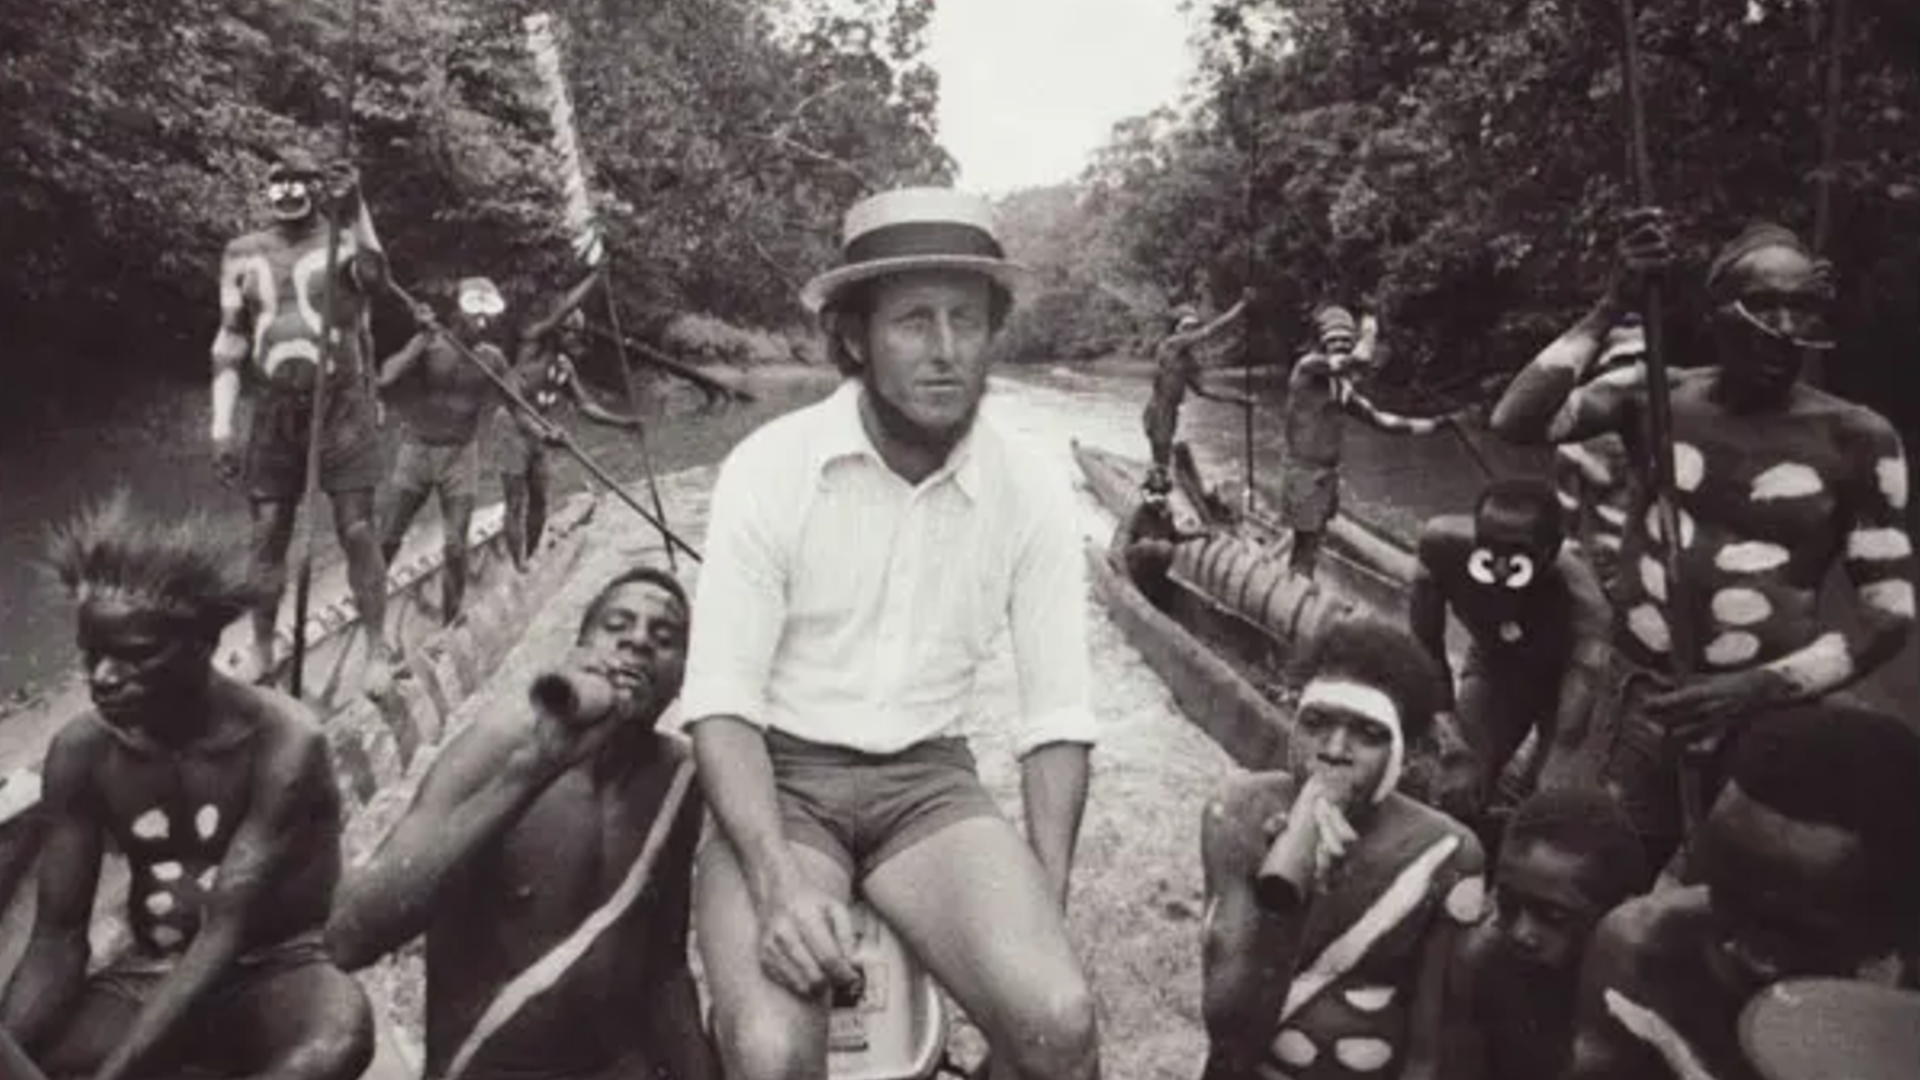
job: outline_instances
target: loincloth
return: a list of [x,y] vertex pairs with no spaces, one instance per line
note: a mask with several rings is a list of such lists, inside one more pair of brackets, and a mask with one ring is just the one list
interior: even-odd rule
[[[258,500],[297,500],[304,494],[312,402],[309,394],[272,387],[254,404],[245,461],[245,475],[249,495]],[[356,379],[336,383],[328,388],[321,433],[320,490],[331,493],[373,490],[383,478],[384,464],[379,430],[373,398],[363,382]]]
[[[240,955],[221,975],[199,1006],[212,1006],[244,992],[266,979],[314,965],[332,965],[322,930],[314,929]],[[158,984],[172,974],[180,959],[179,955],[159,956],[134,948],[116,958],[89,978],[89,988],[138,1004],[143,1004]]]
[[435,445],[408,438],[401,443],[397,453],[393,474],[392,487],[399,492],[425,492],[438,490],[448,498],[477,497],[480,466],[479,441],[477,436],[459,443]]

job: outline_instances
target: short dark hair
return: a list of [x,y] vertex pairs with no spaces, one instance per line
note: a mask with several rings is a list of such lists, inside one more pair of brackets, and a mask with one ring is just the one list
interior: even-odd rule
[[1502,841],[1504,847],[1515,849],[1528,844],[1543,843],[1587,858],[1599,872],[1601,885],[1608,894],[1592,898],[1610,907],[1631,897],[1646,886],[1652,874],[1645,846],[1617,799],[1605,790],[1590,786],[1543,789],[1526,798],[1515,810]]
[[629,584],[648,584],[660,588],[677,600],[690,619],[692,606],[682,583],[669,571],[653,566],[641,566],[627,569],[607,582],[589,602],[576,631],[576,639],[582,638],[600,614],[609,596],[618,589]]
[[[864,364],[844,346],[847,335],[863,331],[874,307],[878,285],[885,277],[876,277],[850,283],[836,292],[821,311],[821,322],[826,338],[826,353],[841,375],[851,376],[859,373]],[[1014,299],[1010,291],[996,279],[987,276],[990,287],[989,326],[995,333],[1002,327],[1012,310]]]
[[1399,710],[1403,736],[1409,745],[1423,742],[1430,735],[1441,700],[1440,674],[1432,658],[1408,632],[1395,624],[1371,617],[1358,617],[1336,622],[1308,647],[1302,669],[1308,678],[1345,677],[1386,692]]
[[1920,904],[1920,737],[1897,717],[1856,701],[1827,699],[1770,712],[1754,720],[1740,738],[1731,769],[1731,779],[1748,798],[1795,820],[1838,828],[1859,837],[1866,851],[1872,908],[1865,917],[1906,919],[1908,929]]
[[1491,508],[1516,511],[1530,511],[1537,514],[1534,536],[1543,547],[1556,547],[1564,538],[1565,524],[1554,486],[1545,480],[1531,477],[1515,477],[1495,480],[1483,488],[1475,502],[1474,515],[1476,526],[1483,515]]

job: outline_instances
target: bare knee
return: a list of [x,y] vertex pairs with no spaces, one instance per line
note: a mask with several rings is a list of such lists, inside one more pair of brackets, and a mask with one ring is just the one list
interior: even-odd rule
[[263,1072],[256,1080],[358,1080],[372,1063],[375,1052],[375,1036],[370,1006],[363,996],[355,995],[359,1000],[335,1002],[327,1015],[329,1025],[303,1038],[281,1058],[277,1065]]
[[823,1024],[798,1023],[786,1010],[749,1009],[738,1012],[716,1010],[713,1023],[728,1080],[825,1080],[827,1051]]
[[1059,982],[1024,1015],[1012,1017],[1012,1028],[991,1048],[996,1059],[1004,1058],[1018,1076],[1032,1080],[1090,1080],[1098,1076],[1098,1026],[1093,995],[1084,978],[1077,976],[1070,981]]

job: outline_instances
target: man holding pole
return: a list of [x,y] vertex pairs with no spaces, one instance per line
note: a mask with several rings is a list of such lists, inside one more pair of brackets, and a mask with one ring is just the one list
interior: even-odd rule
[[[225,483],[243,485],[253,509],[255,567],[267,586],[265,601],[253,613],[255,651],[247,675],[265,679],[273,669],[275,626],[297,511],[303,498],[316,391],[324,378],[324,414],[319,421],[319,488],[331,497],[336,532],[346,560],[348,581],[370,643],[367,692],[378,696],[389,686],[398,652],[388,639],[384,616],[386,581],[374,516],[374,492],[383,472],[375,401],[368,364],[370,297],[389,283],[386,261],[354,181],[332,182],[309,158],[288,153],[269,173],[265,195],[273,224],[228,243],[219,278],[220,326],[211,350],[213,368],[211,438],[215,466]],[[261,384],[244,450],[236,441],[234,416],[244,370]],[[331,296],[337,320],[328,343],[328,218],[340,225]]]
[[[1642,831],[1657,867],[1683,841],[1683,816],[1712,798],[1706,763],[1749,716],[1769,708],[1832,694],[1868,674],[1900,652],[1915,616],[1913,555],[1904,519],[1909,479],[1903,446],[1889,422],[1871,410],[1824,393],[1801,379],[1803,349],[1831,346],[1825,319],[1832,297],[1829,269],[1791,232],[1777,225],[1754,225],[1720,250],[1706,277],[1717,366],[1668,372],[1671,430],[1645,428],[1650,384],[1647,369],[1637,364],[1581,384],[1609,331],[1627,311],[1625,283],[1670,265],[1671,244],[1658,212],[1641,211],[1621,248],[1625,271],[1587,317],[1540,353],[1515,379],[1491,419],[1495,431],[1517,443],[1569,443],[1610,431],[1621,434],[1638,474],[1621,553],[1611,661],[1577,771],[1604,779]],[[1680,582],[1670,581],[1651,468],[1655,453],[1670,454]],[[1855,617],[1837,627],[1819,614],[1820,591],[1837,561],[1853,584]],[[1702,643],[1698,657],[1679,657],[1688,678],[1672,676],[1681,629]]]
[[1155,349],[1156,370],[1150,398],[1142,417],[1155,473],[1164,477],[1171,465],[1181,406],[1187,393],[1252,409],[1254,403],[1249,396],[1209,390],[1201,379],[1199,363],[1193,350],[1206,346],[1241,320],[1252,297],[1250,288],[1234,306],[1211,322],[1203,325],[1199,316],[1188,309],[1181,312],[1171,332]]

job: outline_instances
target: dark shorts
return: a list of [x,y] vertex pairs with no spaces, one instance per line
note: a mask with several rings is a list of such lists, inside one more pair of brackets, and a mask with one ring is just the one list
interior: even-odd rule
[[[215,1008],[223,1002],[277,976],[312,966],[331,966],[332,962],[321,933],[315,932],[296,936],[278,944],[255,950],[239,957],[208,993],[196,1003],[196,1009]],[[170,975],[178,959],[151,957],[131,950],[90,977],[88,990],[120,998],[136,1005],[144,1005],[157,985]]]
[[979,781],[974,758],[964,738],[939,738],[925,741],[894,755],[878,755],[810,742],[769,728],[765,733],[786,838],[833,857],[857,882],[910,846],[958,822],[977,817],[1002,815],[999,807]]
[[1289,462],[1282,476],[1279,511],[1280,524],[1287,528],[1317,532],[1323,530],[1338,510],[1338,467]]
[[[304,394],[269,388],[254,404],[245,468],[246,483],[251,497],[257,500],[298,500],[304,495],[311,398]],[[329,389],[322,433],[320,489],[328,493],[371,491],[383,480],[384,464],[374,401],[362,381],[355,379]]]
[[438,490],[446,497],[474,499],[477,495],[480,464],[478,437],[461,443],[445,445],[428,444],[409,438],[403,440],[397,452],[392,484],[396,492],[422,493]]

